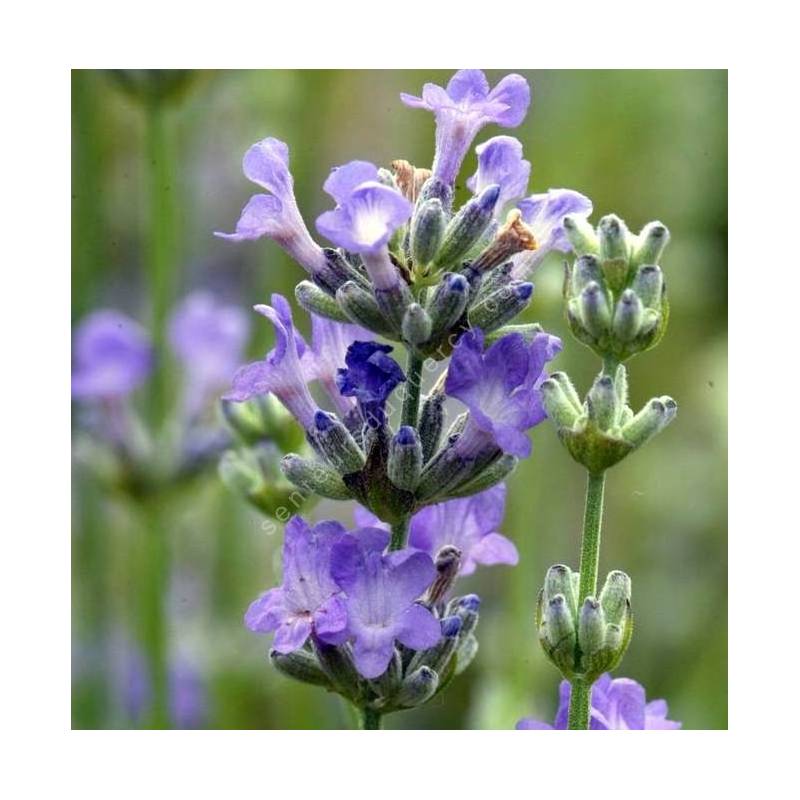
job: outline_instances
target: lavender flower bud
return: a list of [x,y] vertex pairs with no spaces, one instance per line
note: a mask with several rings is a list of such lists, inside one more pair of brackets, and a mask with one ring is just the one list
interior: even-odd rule
[[569,567],[565,565],[554,565],[549,568],[545,576],[544,589],[544,596],[547,601],[560,594],[564,596],[573,615],[577,615],[577,594],[575,590],[575,583],[574,578],[577,573],[573,573]]
[[407,310],[413,302],[413,297],[407,284],[403,280],[399,280],[393,285],[386,288],[376,288],[374,293],[377,304],[385,320],[389,322],[391,329],[396,333],[401,332],[405,315]]
[[435,694],[439,684],[439,677],[436,671],[427,666],[423,665],[410,674],[404,681],[394,701],[397,706],[405,708],[410,708],[424,704]]
[[577,256],[583,256],[588,254],[597,255],[600,251],[600,247],[598,239],[594,229],[588,221],[586,217],[580,216],[566,215],[563,220],[563,226],[566,236]]
[[422,445],[415,429],[409,426],[401,426],[390,442],[387,463],[387,474],[391,482],[399,488],[412,492],[418,485],[422,469],[423,459]]
[[486,229],[492,221],[494,208],[500,195],[500,185],[490,185],[481,193],[464,204],[448,225],[444,233],[442,242],[435,261],[435,266],[451,266],[456,264],[480,239]]
[[582,291],[580,297],[580,309],[582,321],[590,334],[597,338],[605,337],[609,329],[611,320],[611,314],[607,297],[600,284],[596,282],[590,282]]
[[632,257],[633,265],[639,265],[643,264],[654,265],[658,263],[670,237],[668,229],[661,222],[656,221],[646,224],[634,242]]
[[391,324],[384,316],[373,294],[358,285],[351,280],[339,288],[336,293],[336,300],[338,304],[351,321],[381,335],[392,337],[396,334]]
[[418,345],[428,341],[431,335],[432,325],[431,318],[422,306],[417,303],[411,303],[407,308],[403,317],[402,324],[402,332],[404,340],[413,345]]
[[429,310],[432,322],[432,337],[437,338],[449,330],[461,317],[468,302],[469,292],[468,282],[463,275],[452,273],[444,273],[441,280],[434,293],[429,305]]
[[309,460],[294,454],[288,454],[281,461],[281,469],[288,479],[299,488],[312,494],[317,494],[331,499],[344,500],[351,499],[352,495],[336,471],[322,462]]
[[655,265],[644,265],[639,268],[632,283],[631,287],[638,296],[645,307],[649,309],[659,310],[661,305],[664,285],[662,269]]
[[441,638],[438,643],[428,650],[418,652],[411,662],[408,669],[412,671],[421,666],[427,666],[438,674],[443,674],[459,643],[459,636],[463,629],[463,620],[458,616],[448,616],[441,620]]
[[453,188],[445,182],[435,176],[431,176],[423,185],[420,191],[418,201],[418,205],[423,204],[429,200],[434,199],[438,199],[441,203],[443,209],[446,214],[450,213],[452,209],[453,195]]
[[570,611],[568,602],[563,594],[558,594],[548,600],[544,609],[543,642],[550,657],[563,672],[569,673],[573,668],[576,633],[573,617]]
[[600,375],[595,380],[587,396],[587,411],[589,419],[602,431],[607,431],[615,425],[618,415],[617,396],[613,380],[610,376]]
[[415,269],[425,268],[434,258],[440,246],[444,232],[446,222],[445,213],[440,199],[432,198],[418,205],[416,213],[412,221],[410,233],[410,243],[411,255]]
[[349,281],[353,281],[364,288],[368,288],[369,283],[366,277],[351,265],[340,252],[332,248],[322,248],[325,259],[321,267],[314,271],[313,280],[330,295],[334,295],[339,288]]
[[584,288],[593,282],[602,286],[604,282],[602,270],[598,259],[593,255],[584,255],[577,259],[573,265],[571,274],[572,292],[577,295],[581,293]]
[[288,677],[306,683],[321,686],[329,690],[333,690],[333,685],[327,674],[323,671],[315,657],[305,649],[299,649],[287,654],[282,654],[274,650],[270,651],[269,658],[277,670]]
[[677,405],[673,399],[666,397],[652,399],[622,428],[621,433],[624,440],[634,447],[638,448],[662,430],[670,423],[677,413]]
[[461,619],[461,624],[460,633],[462,637],[467,636],[474,631],[478,624],[481,601],[479,596],[475,594],[470,594],[462,597],[456,601],[454,609],[455,614]]
[[517,457],[511,454],[503,454],[472,479],[458,486],[455,490],[448,492],[448,497],[467,497],[478,493],[498,484],[508,476],[516,467],[519,461]]
[[616,625],[622,624],[626,617],[631,598],[631,581],[627,574],[618,570],[609,573],[600,595],[600,603],[603,609],[607,621]]
[[422,405],[418,427],[418,432],[422,447],[423,463],[427,463],[432,458],[438,447],[444,421],[443,404],[446,396],[441,392],[432,392],[425,399]]
[[662,321],[662,317],[660,313],[654,309],[646,308],[643,314],[638,338],[641,340],[646,338],[653,334]]
[[483,299],[472,308],[469,313],[470,324],[486,332],[494,330],[521,313],[529,304],[534,288],[532,283],[512,281],[508,286],[502,288]]
[[600,603],[594,597],[588,597],[583,601],[578,621],[578,643],[582,653],[586,656],[590,657],[601,649],[605,641],[605,629],[606,625],[603,610]]
[[335,415],[320,410],[316,412],[314,420],[315,428],[313,435],[319,450],[333,468],[341,475],[347,475],[361,470],[365,464],[365,456],[346,427]]
[[610,214],[601,219],[598,226],[598,235],[600,247],[600,256],[602,260],[621,260],[627,263],[629,255],[629,232],[624,222],[614,214]]
[[295,287],[295,296],[299,304],[308,312],[340,322],[351,323],[350,319],[339,306],[334,298],[314,283],[304,280]]
[[365,691],[365,683],[355,666],[351,652],[347,645],[337,646],[327,645],[312,636],[312,641],[317,658],[322,669],[339,692],[357,703]]
[[613,332],[617,340],[626,343],[632,341],[638,333],[641,325],[644,310],[641,301],[634,291],[627,288],[622,294],[616,306],[613,322]]
[[461,642],[456,652],[456,664],[454,676],[460,675],[469,665],[474,659],[477,654],[479,648],[479,644],[477,638],[471,634],[465,637],[461,637]]
[[474,470],[474,461],[465,459],[461,454],[451,449],[446,449],[439,452],[427,465],[423,471],[420,481],[415,493],[418,500],[423,501],[431,501],[438,496],[445,496],[449,490],[460,485],[473,476],[471,474]]
[[560,384],[551,377],[543,382],[539,387],[542,403],[549,418],[555,423],[557,427],[572,428],[580,415],[581,411],[575,407],[566,394]]
[[581,412],[583,408],[580,398],[572,382],[566,373],[559,371],[551,374],[550,378],[558,384],[564,393],[570,403],[576,411]]

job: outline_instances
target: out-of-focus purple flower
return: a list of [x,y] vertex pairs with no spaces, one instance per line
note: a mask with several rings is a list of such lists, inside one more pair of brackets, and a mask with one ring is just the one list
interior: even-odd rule
[[344,416],[353,408],[353,400],[343,396],[339,390],[336,380],[338,371],[345,365],[347,350],[355,341],[370,339],[371,333],[357,325],[336,322],[312,313],[312,337],[310,347],[306,349],[301,359],[305,377],[308,382],[319,381],[334,404],[338,412]]
[[142,327],[125,315],[115,310],[100,310],[92,313],[80,323],[74,334],[73,351],[72,394],[75,398],[86,400],[104,400],[124,397],[141,385],[147,377],[153,367],[153,352],[147,335]]
[[339,587],[331,576],[331,549],[346,536],[346,530],[339,522],[323,521],[311,527],[300,516],[295,516],[286,524],[283,551],[283,581],[281,586],[267,591],[251,604],[245,616],[245,623],[250,630],[259,633],[275,632],[273,647],[280,653],[288,653],[300,648],[313,632],[319,640],[329,644],[341,644],[347,637],[347,609]]
[[376,289],[388,289],[396,285],[399,279],[397,271],[389,258],[387,245],[393,233],[410,218],[413,206],[400,192],[379,182],[377,167],[369,162],[353,161],[333,170],[324,185],[324,190],[336,200],[336,208],[320,215],[316,221],[319,232],[338,246],[350,251],[362,254],[362,259]]
[[494,123],[507,128],[513,128],[520,124],[524,118],[530,103],[530,90],[526,80],[520,75],[512,74],[505,77],[491,90],[482,70],[460,70],[451,78],[446,89],[431,83],[424,84],[422,97],[401,93],[401,99],[407,106],[433,111],[436,121],[436,143],[435,156],[432,170],[434,175],[449,185],[454,184],[464,158],[478,132],[488,123]]
[[251,146],[243,158],[243,172],[248,179],[268,190],[269,194],[255,194],[248,202],[242,211],[234,233],[230,234],[216,232],[217,236],[234,241],[253,240],[266,236],[272,239],[285,250],[312,275],[323,267],[327,261],[321,247],[313,241],[298,208],[294,194],[293,178],[289,170],[289,149],[285,143],[275,138],[269,137]]
[[349,634],[352,639],[355,665],[364,678],[375,678],[384,673],[392,657],[395,640],[414,650],[428,649],[440,641],[441,625],[428,609],[415,602],[435,578],[435,567],[427,554],[409,548],[383,555],[390,538],[387,531],[376,528],[364,528],[355,531],[334,545],[331,554],[331,574],[345,593]]
[[563,226],[564,217],[568,215],[587,217],[592,213],[592,203],[590,199],[575,191],[567,189],[551,189],[544,193],[532,195],[518,203],[523,221],[533,233],[537,245],[536,249],[520,252],[512,258],[514,265],[511,276],[518,280],[525,280],[551,250],[569,251],[571,247],[566,237]]
[[169,331],[170,345],[182,364],[186,375],[185,410],[190,417],[198,413],[209,400],[209,394],[228,383],[241,362],[241,355],[247,339],[249,327],[248,319],[238,307],[219,304],[210,292],[198,291],[187,296],[175,310],[170,321]]
[[406,380],[404,373],[396,361],[386,354],[394,349],[389,345],[383,345],[373,341],[355,341],[348,347],[345,359],[346,367],[338,370],[336,381],[342,395],[355,397],[360,411],[365,423],[374,428],[381,427],[385,422],[385,406],[388,397],[398,384]]
[[[503,519],[506,493],[506,485],[500,484],[485,491],[469,497],[428,506],[413,515],[410,523],[408,541],[409,546],[426,552],[434,559],[439,551],[448,544],[456,547],[461,553],[460,575],[472,575],[477,565],[518,564],[519,555],[514,543],[497,531]],[[356,523],[361,526],[385,527],[370,511],[358,505],[354,512]]]
[[174,728],[180,729],[195,729],[200,728],[205,724],[207,711],[207,701],[206,690],[200,672],[186,659],[180,656],[171,666],[169,674],[169,700],[170,714]]
[[468,188],[477,195],[490,185],[500,185],[500,194],[496,204],[494,214],[496,218],[501,217],[504,209],[510,204],[523,197],[527,189],[531,167],[531,163],[523,158],[522,144],[515,137],[505,136],[497,136],[477,146],[476,151],[478,158],[478,169],[467,181]]
[[478,329],[471,329],[462,334],[453,352],[445,384],[445,393],[464,402],[470,412],[466,426],[454,446],[467,459],[494,446],[518,457],[528,457],[532,445],[525,432],[546,418],[538,388],[547,375],[543,368],[561,349],[561,340],[546,333],[537,334],[528,344],[520,333],[505,335],[483,352],[484,333]]
[[317,407],[310,393],[304,375],[300,359],[306,348],[304,340],[295,330],[290,305],[283,296],[277,293],[272,295],[272,306],[258,304],[254,309],[271,321],[276,330],[276,345],[267,355],[265,359],[241,367],[233,377],[231,391],[223,398],[237,402],[243,402],[257,395],[273,393],[307,431],[313,429],[313,422]]
[[[667,719],[667,703],[662,699],[646,702],[645,689],[635,681],[627,678],[612,679],[609,673],[604,673],[592,687],[590,721],[590,730],[672,730],[681,728],[681,723]],[[517,730],[567,729],[571,686],[565,679],[559,686],[559,706],[553,726],[531,718],[522,718],[516,725]]]

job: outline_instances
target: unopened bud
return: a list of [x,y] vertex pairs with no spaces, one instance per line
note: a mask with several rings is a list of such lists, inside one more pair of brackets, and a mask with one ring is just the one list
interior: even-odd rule
[[306,683],[320,686],[331,690],[333,686],[327,674],[322,669],[314,655],[303,649],[299,649],[287,654],[283,654],[273,650],[269,653],[269,658],[276,669],[287,677]]
[[621,435],[626,441],[634,447],[639,447],[658,433],[669,424],[677,412],[677,404],[669,397],[653,398],[622,428]]
[[396,332],[401,332],[406,312],[413,302],[413,296],[406,282],[398,278],[396,283],[385,288],[375,288],[374,293],[378,308],[391,327]]
[[421,268],[427,266],[434,258],[440,246],[444,232],[446,222],[445,215],[441,200],[437,198],[432,198],[419,206],[412,221],[410,233],[410,239],[411,255],[415,268]]
[[469,636],[461,638],[461,642],[458,647],[456,653],[456,665],[454,673],[455,676],[460,675],[469,665],[474,659],[477,654],[479,648],[479,644],[477,638],[471,634]]
[[550,378],[558,384],[575,410],[581,412],[583,407],[579,396],[573,384],[568,375],[564,372],[559,371],[551,374]]
[[317,285],[307,280],[299,282],[295,289],[295,296],[300,306],[310,313],[345,323],[349,323],[350,319],[339,306],[333,296],[322,289]]
[[622,342],[628,342],[634,339],[639,331],[641,324],[644,310],[641,301],[635,292],[627,288],[620,297],[615,309],[613,323],[613,331],[616,338]]
[[610,214],[601,219],[598,226],[598,234],[600,246],[600,256],[602,260],[622,260],[627,262],[629,256],[628,229],[624,222],[617,215]]
[[351,654],[347,645],[335,646],[326,644],[312,637],[312,641],[319,664],[339,692],[356,701],[363,691],[364,682],[356,668]]
[[345,485],[337,471],[320,461],[314,461],[303,458],[295,454],[288,454],[281,461],[281,469],[288,479],[300,489],[332,499],[342,500],[351,499],[352,495]]
[[448,493],[448,497],[464,497],[471,496],[498,484],[508,476],[517,466],[519,459],[511,454],[503,454],[474,477],[460,485],[455,490]]
[[580,297],[580,309],[583,322],[588,331],[597,338],[605,336],[608,332],[611,320],[611,314],[607,297],[600,284],[591,281],[583,290]]
[[654,265],[659,263],[660,258],[670,238],[668,229],[661,222],[653,221],[644,226],[635,241],[632,257],[634,264]]
[[435,290],[429,305],[429,311],[432,322],[432,337],[438,337],[449,330],[461,317],[467,304],[469,296],[469,288],[467,280],[463,275],[452,273],[445,273]]
[[377,334],[392,337],[396,333],[381,311],[373,294],[351,281],[346,283],[337,290],[336,295],[337,302],[351,322],[358,324]]
[[521,313],[530,303],[534,287],[532,283],[512,281],[508,286],[502,288],[481,300],[469,312],[469,318],[470,324],[486,332],[494,330]]
[[592,255],[584,255],[577,259],[572,268],[572,292],[577,295],[581,293],[585,287],[592,283],[596,283],[602,286],[604,280],[602,270],[599,262],[596,256]]
[[436,671],[424,665],[418,668],[405,679],[394,701],[397,706],[407,708],[418,706],[428,701],[436,692],[439,682],[439,677]]
[[562,657],[566,663],[571,664],[573,658],[576,636],[574,621],[570,611],[568,602],[563,594],[558,594],[548,600],[544,611],[545,631],[545,636],[550,647]]
[[542,382],[539,387],[542,404],[549,418],[560,428],[572,428],[581,413],[570,401],[560,384],[551,378]]
[[432,327],[431,318],[422,306],[417,303],[411,303],[407,308],[403,317],[402,324],[402,332],[404,340],[413,345],[421,344],[425,342],[430,338]]
[[420,413],[418,428],[418,432],[422,447],[423,463],[427,463],[432,458],[438,447],[444,422],[444,413],[443,408],[445,397],[444,393],[434,391],[425,398]]
[[577,256],[583,256],[587,254],[591,254],[595,255],[599,254],[599,242],[595,230],[585,217],[568,215],[563,218],[563,225],[566,236]]
[[631,581],[627,574],[618,570],[609,573],[600,595],[600,602],[608,622],[619,626],[624,622],[631,597]]
[[455,613],[461,620],[460,636],[464,637],[474,632],[477,626],[479,619],[479,612],[481,603],[479,595],[471,594],[459,598],[452,606],[452,613]]
[[387,474],[391,482],[400,489],[413,491],[419,483],[423,462],[422,446],[418,435],[415,429],[409,426],[401,426],[390,442],[387,463]]
[[547,602],[554,597],[558,595],[564,596],[573,615],[577,615],[577,602],[575,588],[574,574],[568,566],[564,565],[554,565],[549,568],[545,576],[544,589],[544,597]]
[[602,431],[606,431],[613,427],[618,415],[617,396],[613,380],[610,376],[600,375],[595,380],[587,396],[587,410],[589,418]]
[[631,287],[638,296],[644,306],[650,309],[659,310],[661,305],[664,283],[662,270],[657,265],[649,265],[640,266],[637,272],[632,283]]
[[603,646],[605,639],[605,620],[603,610],[599,602],[594,597],[587,597],[584,601],[580,612],[578,624],[578,644],[584,656],[590,656],[598,652]]
[[351,265],[340,252],[332,248],[324,248],[325,261],[322,266],[315,271],[312,277],[315,283],[328,293],[334,295],[340,287],[351,280],[363,288],[368,288],[369,283],[366,277]]
[[492,221],[494,209],[500,194],[500,186],[495,184],[486,188],[477,196],[466,202],[453,218],[445,230],[442,243],[435,261],[436,265],[446,267],[455,265],[480,239],[486,229]]
[[431,199],[439,199],[446,214],[450,213],[452,209],[453,195],[453,189],[451,186],[435,176],[432,176],[426,180],[421,189],[417,202],[419,206]]
[[365,457],[355,440],[344,424],[335,415],[318,409],[314,418],[314,438],[319,450],[331,466],[341,475],[345,475],[360,471],[364,467]]

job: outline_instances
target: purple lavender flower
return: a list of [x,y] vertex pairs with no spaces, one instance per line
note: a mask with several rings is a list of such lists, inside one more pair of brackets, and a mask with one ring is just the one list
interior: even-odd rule
[[509,334],[500,339],[483,352],[483,331],[472,329],[462,334],[453,352],[445,385],[445,393],[464,402],[470,412],[466,426],[453,447],[463,456],[470,459],[494,446],[518,457],[528,457],[532,446],[525,432],[546,418],[537,386],[548,377],[543,368],[561,349],[561,340],[546,333],[537,334],[529,344],[520,334]]
[[389,533],[379,528],[362,528],[338,541],[331,550],[331,574],[345,593],[349,635],[353,641],[354,662],[359,672],[366,678],[375,678],[384,673],[392,657],[396,640],[414,650],[428,649],[439,641],[441,634],[440,623],[427,608],[415,603],[436,576],[435,566],[427,554],[409,548],[383,555],[389,540]]
[[338,370],[336,381],[342,395],[355,397],[364,422],[373,428],[381,427],[385,422],[385,407],[388,397],[397,385],[405,380],[405,375],[396,361],[386,354],[394,349],[389,345],[384,345],[373,342],[355,341],[348,347],[345,359],[346,367]]
[[320,215],[316,221],[319,232],[338,246],[360,254],[373,283],[377,289],[390,289],[399,282],[398,274],[389,257],[387,245],[393,233],[410,218],[413,206],[400,192],[379,182],[377,167],[369,162],[353,161],[333,170],[324,185],[325,191],[333,197],[337,204],[335,208]]
[[474,175],[467,180],[467,186],[476,196],[489,186],[500,185],[500,194],[495,207],[494,217],[501,217],[503,209],[510,204],[523,197],[527,189],[531,167],[531,163],[523,158],[522,144],[515,137],[505,136],[497,136],[477,146],[478,168]]
[[432,83],[424,84],[422,97],[401,93],[401,99],[407,106],[433,111],[436,121],[436,147],[432,174],[448,184],[453,185],[463,160],[478,132],[488,123],[496,123],[502,127],[511,128],[518,126],[524,118],[530,102],[530,88],[521,75],[512,74],[505,77],[491,90],[482,70],[460,70],[451,79],[445,89]]
[[169,700],[170,714],[174,727],[178,729],[198,729],[204,725],[206,718],[207,701],[206,690],[200,673],[194,665],[184,657],[178,657],[171,666],[169,674]]
[[331,576],[332,549],[347,536],[345,528],[336,521],[323,521],[311,527],[300,516],[295,516],[286,525],[283,552],[283,581],[281,586],[267,591],[251,604],[245,616],[245,623],[250,630],[259,633],[275,632],[273,648],[281,653],[289,653],[301,647],[313,632],[318,639],[328,644],[340,644],[347,638],[347,610],[340,588]]
[[326,261],[323,251],[312,239],[299,211],[294,194],[293,179],[289,169],[289,147],[280,140],[270,137],[259,142],[250,147],[243,159],[243,172],[248,179],[268,190],[271,194],[255,194],[244,206],[234,234],[216,233],[219,237],[235,241],[252,240],[265,236],[270,237],[312,275],[324,266]]
[[209,395],[229,381],[241,362],[241,354],[247,339],[249,326],[248,320],[238,307],[219,304],[210,292],[198,291],[187,296],[174,312],[170,322],[169,335],[171,346],[184,368],[186,375],[186,381],[184,405],[187,415],[191,417],[198,413],[208,401]]
[[113,310],[98,310],[83,319],[75,332],[73,348],[72,396],[84,400],[109,400],[126,396],[142,384],[152,369],[153,363],[152,349],[146,333],[138,324],[120,312]]
[[553,250],[568,251],[572,249],[566,237],[563,226],[564,217],[568,215],[589,216],[592,212],[592,202],[585,196],[575,191],[567,189],[551,189],[545,193],[532,195],[518,203],[523,222],[530,228],[536,241],[536,249],[520,252],[512,258],[514,265],[512,276],[518,280],[525,280],[535,267],[539,265],[546,255]]
[[274,349],[269,352],[264,360],[255,362],[242,367],[234,374],[231,391],[223,399],[243,402],[257,395],[273,393],[306,430],[312,430],[317,406],[310,394],[304,375],[300,358],[306,347],[304,340],[295,330],[290,306],[281,294],[272,294],[272,306],[258,304],[254,309],[270,320],[275,328],[277,341]]
[[[609,673],[604,673],[592,687],[590,722],[590,730],[672,730],[681,728],[681,723],[667,719],[668,710],[666,701],[659,699],[647,703],[644,688],[635,681],[626,678],[612,679]],[[560,683],[559,691],[560,703],[553,726],[531,718],[522,718],[515,727],[519,730],[567,729],[571,685],[565,680]]]
[[[497,531],[504,514],[506,488],[504,484],[500,484],[485,491],[466,498],[453,500],[425,507],[413,516],[410,523],[408,541],[409,546],[426,552],[433,558],[446,545],[455,546],[461,553],[460,575],[471,575],[478,565],[517,564],[519,557],[514,543]],[[354,512],[356,523],[361,526],[373,525],[379,527],[385,526],[365,508],[357,506]]]
[[311,317],[312,329],[311,346],[304,352],[301,361],[305,378],[309,382],[318,381],[332,401],[337,411],[344,417],[353,407],[353,400],[341,394],[336,382],[338,370],[345,364],[348,347],[356,341],[369,339],[373,334],[357,325],[336,322],[312,313]]

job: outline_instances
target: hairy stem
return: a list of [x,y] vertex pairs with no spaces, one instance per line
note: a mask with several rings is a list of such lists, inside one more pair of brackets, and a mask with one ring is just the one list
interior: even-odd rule
[[[605,473],[596,475],[589,473],[587,484],[580,564],[580,579],[578,599],[578,609],[588,596],[596,597],[600,549]],[[591,687],[579,678],[572,681],[572,688],[569,712],[569,729],[588,729],[589,721]]]
[[418,416],[420,397],[422,370],[424,359],[409,349],[406,372],[407,381],[406,390],[403,399],[401,424],[416,428],[418,423]]
[[381,713],[371,708],[362,708],[361,725],[362,729],[367,730],[377,730],[381,729]]
[[405,545],[409,526],[410,518],[407,516],[397,522],[391,525],[391,537],[389,549],[392,551],[402,549]]

